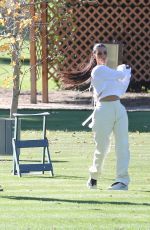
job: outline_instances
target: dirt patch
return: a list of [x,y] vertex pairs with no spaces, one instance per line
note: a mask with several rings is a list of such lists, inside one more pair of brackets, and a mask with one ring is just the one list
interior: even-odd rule
[[[91,92],[83,92],[74,91],[68,90],[70,91],[54,91],[49,93],[49,103],[42,103],[42,97],[41,93],[37,93],[37,104],[31,104],[30,99],[30,92],[21,92],[19,99],[19,108],[23,108],[44,109],[93,109],[92,94]],[[127,109],[146,109],[150,110],[150,94],[148,93],[126,93],[121,99],[122,103],[124,104]],[[0,108],[3,109],[9,109],[11,104],[11,100],[12,94],[11,90],[5,89],[0,89]]]

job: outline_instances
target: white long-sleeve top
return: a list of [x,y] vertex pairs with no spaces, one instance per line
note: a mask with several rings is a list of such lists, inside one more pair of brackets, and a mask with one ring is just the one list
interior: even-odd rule
[[114,69],[112,69],[105,65],[98,65],[95,67],[93,69],[91,73],[91,84],[93,88],[94,92],[94,100],[98,102],[101,99],[105,97],[110,95],[114,95],[119,96],[119,97],[125,93],[128,87],[130,81],[131,73],[131,68],[127,69],[125,64],[121,64],[123,65],[119,65],[116,70]]

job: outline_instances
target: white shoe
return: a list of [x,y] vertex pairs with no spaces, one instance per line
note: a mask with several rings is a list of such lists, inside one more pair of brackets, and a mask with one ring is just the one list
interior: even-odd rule
[[123,184],[125,183],[118,182],[116,182],[112,184],[108,189],[109,190],[128,190],[128,185]]
[[90,178],[89,179],[87,182],[87,187],[90,189],[96,189],[97,187],[97,180]]

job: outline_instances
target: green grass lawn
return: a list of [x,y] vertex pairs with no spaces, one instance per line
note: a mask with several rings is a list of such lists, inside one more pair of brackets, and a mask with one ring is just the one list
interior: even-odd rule
[[[0,156],[0,183],[4,188],[4,192],[0,192],[0,230],[40,230],[63,229],[78,230],[82,229],[89,230],[99,230],[103,229],[114,230],[150,230],[150,157],[149,151],[150,147],[150,133],[141,131],[133,132],[129,132],[131,157],[130,169],[131,183],[129,187],[129,191],[108,191],[107,188],[113,181],[115,176],[115,165],[114,142],[112,138],[112,147],[111,152],[106,159],[103,175],[100,177],[97,190],[88,190],[86,187],[86,182],[88,178],[88,169],[92,161],[92,157],[94,149],[93,134],[88,130],[80,131],[78,130],[66,131],[61,128],[61,130],[54,130],[48,129],[47,136],[49,141],[55,176],[53,178],[47,173],[44,175],[24,175],[20,178],[16,176],[11,175],[12,165],[12,156]],[[39,161],[41,157],[40,149],[30,149],[22,151],[21,158],[21,162],[28,162]],[[23,129],[22,135],[22,139],[37,137],[41,134],[39,130],[31,130]],[[54,122],[58,123],[57,118]]]
[[[5,62],[0,62],[0,87],[2,88],[6,88],[11,89],[12,87],[12,69],[10,65]],[[27,63],[25,66],[24,64],[22,68],[23,74],[25,71],[25,74],[23,78],[22,84],[21,91],[30,91],[31,86],[30,81],[30,67]],[[51,79],[48,81],[49,87],[49,91],[56,90],[58,89],[58,87],[53,79]],[[37,90],[38,92],[42,90],[42,77],[40,77],[37,81]],[[9,85],[6,87],[4,83],[6,78],[10,78]]]
[[[30,55],[29,46],[30,48],[29,42],[27,39],[24,43],[22,50],[22,57],[24,57],[24,61],[21,70],[24,75],[22,83],[21,91],[30,91],[31,86],[30,85]],[[6,53],[0,53],[0,87],[6,87],[4,83],[4,80],[8,78],[11,79],[7,88],[11,89],[12,87],[12,68],[10,64],[11,60],[11,56]],[[56,90],[59,88],[53,79],[50,79],[48,82],[49,86],[48,84],[49,91]],[[37,81],[37,90],[39,93],[42,89],[42,80],[40,66],[39,68],[39,78]],[[7,39],[0,41],[0,45],[7,43]],[[20,79],[22,80],[22,76]]]

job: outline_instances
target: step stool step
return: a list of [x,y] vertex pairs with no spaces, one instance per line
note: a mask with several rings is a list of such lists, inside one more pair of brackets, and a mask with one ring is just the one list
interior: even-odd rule
[[46,139],[41,139],[37,140],[15,140],[16,149],[17,148],[25,148],[40,147],[47,147],[48,145],[48,140]]
[[52,167],[53,166],[49,163],[44,163],[46,164],[20,164],[19,166],[21,174],[22,173],[28,173],[38,171],[51,171]]

